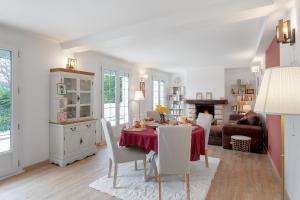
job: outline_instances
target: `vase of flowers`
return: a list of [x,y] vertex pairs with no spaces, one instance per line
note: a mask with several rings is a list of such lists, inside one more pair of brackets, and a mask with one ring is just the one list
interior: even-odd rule
[[155,111],[159,113],[160,115],[160,123],[163,124],[161,123],[166,123],[166,119],[165,116],[168,111],[169,113],[169,111],[168,107],[159,105],[157,105]]

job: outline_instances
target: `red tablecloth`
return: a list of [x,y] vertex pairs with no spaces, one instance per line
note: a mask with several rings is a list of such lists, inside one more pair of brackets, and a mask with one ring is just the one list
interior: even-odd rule
[[[145,131],[127,131],[123,129],[121,133],[121,138],[120,136],[119,145],[121,146],[130,147],[138,147],[142,149],[147,153],[148,153],[152,150],[156,152],[157,153],[158,152],[158,148],[157,135],[155,132],[154,128],[152,127],[147,126]],[[204,155],[205,153],[205,138],[204,129],[200,126],[196,126],[196,128],[192,130],[191,147],[191,155],[190,160],[192,161],[196,161],[200,159],[200,155]]]

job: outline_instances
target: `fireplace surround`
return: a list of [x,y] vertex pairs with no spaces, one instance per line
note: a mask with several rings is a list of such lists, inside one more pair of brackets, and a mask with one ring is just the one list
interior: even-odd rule
[[188,117],[194,120],[195,120],[198,115],[200,112],[212,114],[214,119],[216,120],[218,125],[219,125],[223,124],[224,120],[224,107],[227,103],[228,105],[228,100],[224,99],[225,100],[200,100],[188,99],[185,101],[187,106],[187,111]]

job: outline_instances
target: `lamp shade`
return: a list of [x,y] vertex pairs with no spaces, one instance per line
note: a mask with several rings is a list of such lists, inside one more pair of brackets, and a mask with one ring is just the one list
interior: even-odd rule
[[266,69],[262,80],[261,85],[255,105],[254,111],[266,113],[271,114],[300,114],[300,67],[276,67],[272,68]]
[[136,101],[140,101],[144,100],[144,96],[142,91],[138,90],[140,91],[135,91],[134,101],[135,100]]

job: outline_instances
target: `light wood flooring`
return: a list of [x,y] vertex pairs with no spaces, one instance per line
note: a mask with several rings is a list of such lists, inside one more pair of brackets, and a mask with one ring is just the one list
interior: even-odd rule
[[[99,148],[99,151],[96,156],[92,156],[63,168],[50,164],[46,164],[17,176],[4,180],[0,182],[0,199],[4,200],[8,199],[11,200],[35,199],[33,200],[54,199],[78,200],[81,199],[114,200],[117,199],[88,187],[89,183],[106,174],[108,169],[107,151],[105,146]],[[275,174],[268,158],[266,154],[259,154],[235,152],[230,150],[225,150],[221,147],[213,146],[209,146],[209,156],[218,157],[222,160],[219,167],[207,196],[207,200],[280,200],[280,183],[278,178]]]

